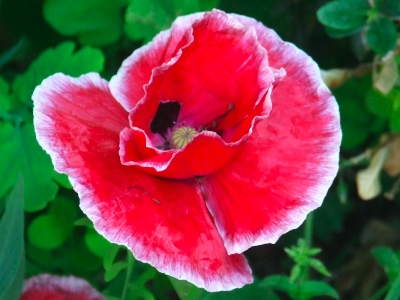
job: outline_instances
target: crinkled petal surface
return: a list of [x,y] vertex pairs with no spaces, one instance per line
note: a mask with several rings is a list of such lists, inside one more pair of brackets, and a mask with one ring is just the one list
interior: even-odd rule
[[30,278],[25,282],[22,294],[20,300],[106,300],[103,296],[86,282],[85,280],[71,276],[59,276],[47,274],[42,274]]
[[119,154],[119,132],[127,126],[127,114],[112,97],[108,89],[107,83],[94,74],[86,75],[76,79],[60,74],[45,79],[33,94],[35,130],[40,144],[51,156],[56,169],[60,172],[68,174],[81,200],[81,208],[93,222],[97,230],[112,242],[125,245],[131,250],[137,259],[151,264],[160,271],[178,278],[187,280],[210,291],[227,290],[239,287],[252,281],[251,271],[243,255],[238,254],[228,255],[221,238],[206,207],[201,190],[197,187],[195,179],[182,181],[162,179],[149,175],[133,167],[121,165]]
[[268,118],[258,123],[253,133],[240,154],[221,171],[204,178],[201,189],[205,191],[208,206],[215,219],[217,227],[223,238],[229,253],[240,253],[253,246],[268,243],[275,243],[280,236],[288,231],[298,227],[305,219],[307,214],[321,204],[338,170],[339,149],[341,137],[338,108],[335,100],[321,79],[318,67],[312,59],[292,44],[282,41],[275,32],[252,19],[246,17],[235,15],[242,23],[257,30],[258,39],[268,52],[270,63],[274,68],[284,68],[287,74],[272,91],[272,109]]

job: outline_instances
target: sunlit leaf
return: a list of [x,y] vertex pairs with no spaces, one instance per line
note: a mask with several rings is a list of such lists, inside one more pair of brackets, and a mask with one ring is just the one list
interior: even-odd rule
[[89,72],[99,72],[103,69],[104,61],[104,57],[100,50],[89,47],[85,47],[77,51],[76,52],[74,43],[70,42],[65,42],[53,48],[50,48],[43,52],[35,59],[26,72],[16,78],[13,84],[13,91],[17,99],[22,103],[30,103],[32,94],[35,87],[45,78],[55,73],[60,72],[73,76],[77,76]]
[[68,0],[46,0],[43,7],[44,17],[51,26],[60,33],[64,35],[71,36],[76,35],[82,43],[97,46],[106,45],[117,41],[122,31],[122,17],[121,10],[125,0],[84,0],[74,3]]

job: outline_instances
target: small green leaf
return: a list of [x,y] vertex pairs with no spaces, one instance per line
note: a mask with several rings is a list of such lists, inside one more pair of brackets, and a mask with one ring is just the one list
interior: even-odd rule
[[130,0],[125,16],[125,31],[128,37],[134,40],[143,40],[148,41],[160,31],[169,27],[173,20],[178,16],[200,11],[208,10],[217,5],[219,1],[213,0],[166,0],[162,1],[152,0]]
[[23,193],[22,181],[20,178],[7,200],[5,211],[0,221],[0,267],[0,299],[17,300],[22,287],[24,275],[24,263],[25,259],[24,254],[24,236]]
[[384,247],[377,247],[372,250],[372,253],[379,264],[382,266],[390,280],[394,280],[394,279],[400,271],[400,259],[396,253],[392,250],[390,248]]
[[11,107],[11,95],[9,94],[10,90],[8,83],[1,77],[0,78],[0,119]]
[[367,0],[340,0],[330,2],[321,7],[317,12],[317,16],[320,22],[325,25],[334,29],[347,31],[357,29],[361,27],[366,23],[367,17],[367,13],[369,8]]
[[373,51],[381,55],[385,54],[389,51],[395,48],[396,44],[397,33],[396,26],[390,19],[386,18],[377,18],[370,22],[367,31],[367,36],[366,34],[368,44]]
[[170,277],[169,278],[172,284],[180,299],[189,300],[196,300],[200,299],[200,297],[204,292],[203,290],[185,281],[180,280]]
[[393,104],[390,98],[390,96],[386,96],[384,95],[380,92],[374,89],[371,89],[368,93],[366,97],[366,106],[369,111],[374,114],[380,117],[385,119],[389,118],[392,112],[392,108]]
[[328,35],[329,36],[333,38],[341,38],[346,37],[357,33],[362,29],[360,28],[350,29],[344,30],[332,28],[328,26],[325,27],[326,32]]
[[42,215],[35,218],[31,223],[28,228],[28,239],[31,244],[36,247],[41,249],[48,250],[54,249],[60,247],[68,237],[71,232],[71,223],[65,223],[62,219],[58,218],[54,215]]
[[95,231],[93,230],[88,230],[85,235],[85,242],[88,248],[92,253],[101,258],[108,254],[110,250],[114,245],[109,242]]
[[310,260],[310,265],[312,268],[320,273],[325,276],[330,277],[331,275],[327,268],[325,266],[320,260],[314,258]]
[[113,280],[117,275],[127,267],[127,262],[121,261],[114,263],[111,267],[105,270],[104,280],[107,282],[109,282]]
[[18,149],[15,140],[14,135],[15,131],[13,127],[9,124],[4,122],[5,123],[0,123],[0,181],[0,198],[2,198],[14,184],[16,180],[18,171],[18,162],[15,158],[16,153],[18,153]]
[[85,47],[75,52],[75,45],[71,42],[64,42],[53,48],[50,48],[40,54],[32,64],[31,64],[26,72],[16,78],[13,84],[13,90],[17,99],[22,103],[30,103],[32,94],[35,87],[45,78],[55,73],[60,72],[73,76],[78,76],[85,73],[92,72],[98,72],[102,71],[104,63],[104,57],[101,51],[97,49],[89,47]]
[[320,281],[307,281],[297,285],[296,289],[293,289],[290,295],[293,299],[300,300],[304,300],[311,299],[315,297],[328,296],[339,300],[339,296],[335,289],[328,284],[324,282]]
[[396,16],[400,16],[400,1],[396,0],[375,0],[376,7],[377,7],[379,11],[386,15],[395,17]]
[[121,34],[122,30],[122,20],[121,9],[124,1],[118,0],[83,0],[73,4],[68,0],[45,0],[43,8],[44,19],[56,30],[63,35],[72,36],[76,35],[82,43],[97,46],[106,45],[117,41]]
[[54,181],[58,183],[61,187],[68,189],[72,189],[72,186],[69,180],[67,175],[59,173],[55,171],[54,170],[53,177]]
[[16,137],[19,150],[14,154],[15,156],[13,159],[17,160],[20,164],[20,169],[23,175],[25,187],[25,210],[30,211],[36,211],[44,208],[49,201],[53,200],[57,193],[58,187],[52,180],[53,167],[49,157],[40,147],[37,142],[34,132],[32,123],[28,123],[25,125],[16,129]]
[[262,286],[281,291],[286,292],[290,292],[294,285],[290,280],[289,277],[282,275],[271,275],[261,281],[260,283]]
[[388,292],[385,298],[385,300],[398,300],[400,297],[400,273],[398,273],[397,276],[392,283]]

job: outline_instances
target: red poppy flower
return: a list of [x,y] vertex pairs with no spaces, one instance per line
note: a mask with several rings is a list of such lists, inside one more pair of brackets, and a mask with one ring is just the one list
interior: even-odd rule
[[85,280],[71,276],[58,276],[46,274],[42,274],[31,278],[25,282],[23,291],[20,300],[106,300],[103,296],[92,287]]
[[81,207],[101,234],[114,243],[126,245],[138,260],[149,263],[162,272],[191,282],[210,291],[227,290],[252,282],[251,270],[242,252],[255,245],[276,242],[281,235],[301,224],[308,213],[320,205],[337,171],[340,130],[337,104],[321,79],[318,67],[312,59],[292,44],[282,41],[275,32],[250,18],[214,10],[177,18],[170,29],[162,32],[150,43],[137,50],[123,62],[122,67],[109,83],[93,73],[74,78],[61,74],[56,74],[43,81],[33,94],[35,127],[39,142],[50,155],[57,171],[68,174],[81,200]]

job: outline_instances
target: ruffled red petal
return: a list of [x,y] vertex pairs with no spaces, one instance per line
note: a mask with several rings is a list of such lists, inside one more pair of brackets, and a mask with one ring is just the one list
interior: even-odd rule
[[121,132],[120,145],[120,155],[122,164],[129,166],[136,166],[142,171],[162,177],[180,179],[191,178],[210,174],[215,172],[231,160],[240,149],[240,145],[228,145],[214,132],[204,131],[198,135],[185,147],[181,149],[163,150],[159,150],[151,146],[151,144],[143,130],[136,128],[126,128]]
[[209,207],[229,253],[241,253],[252,246],[267,243],[274,243],[284,233],[299,226],[304,220],[307,214],[321,204],[337,172],[339,148],[341,136],[337,104],[322,80],[317,66],[310,57],[290,43],[283,42],[274,32],[252,19],[240,16],[235,17],[244,24],[256,28],[259,40],[268,52],[271,65],[276,68],[285,68],[287,75],[274,89],[272,95],[272,108],[268,119],[259,122],[240,154],[235,160],[218,173],[205,177],[202,185]]
[[162,179],[140,172],[135,168],[121,165],[118,153],[119,130],[127,126],[123,117],[127,115],[112,98],[101,80],[90,75],[75,79],[62,75],[55,75],[45,80],[34,92],[34,117],[36,134],[41,145],[51,156],[56,169],[69,175],[71,181],[81,200],[81,208],[93,222],[96,229],[108,239],[115,243],[125,245],[131,250],[137,259],[151,264],[160,271],[178,278],[187,280],[210,291],[227,290],[239,287],[252,281],[251,271],[244,256],[238,254],[228,255],[222,241],[208,212],[203,198],[194,181],[179,181]]
[[103,296],[86,282],[85,280],[71,276],[59,276],[47,274],[42,274],[37,276],[32,277],[25,282],[22,295],[21,294],[20,300],[106,300]]
[[[192,25],[193,37],[191,42],[183,48],[180,56],[165,68],[154,71],[151,80],[146,86],[146,93],[131,113],[130,118],[132,126],[142,128],[152,141],[154,134],[151,130],[151,123],[160,104],[166,101],[175,101],[180,104],[181,109],[176,123],[192,127],[199,131],[206,129],[218,132],[224,137],[224,130],[233,128],[243,121],[258,103],[265,100],[266,93],[272,86],[276,79],[282,77],[284,72],[278,71],[269,67],[267,54],[264,48],[260,46],[254,28],[244,26],[234,18],[220,11],[216,10],[205,14]],[[264,106],[269,107],[268,101]],[[264,112],[268,114],[268,108]]]
[[171,28],[160,33],[149,43],[133,52],[123,63],[117,74],[113,76],[110,82],[110,89],[112,94],[115,98],[128,111],[134,108],[137,103],[145,94],[145,87],[150,81],[153,74],[163,70],[174,64],[181,54],[183,48],[188,44],[192,42],[192,24],[197,20],[203,16],[203,13],[198,13],[187,16],[177,18]]

